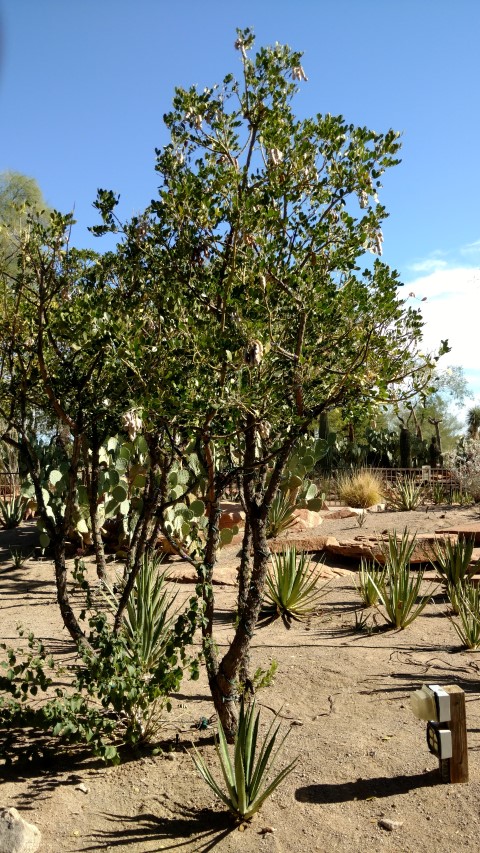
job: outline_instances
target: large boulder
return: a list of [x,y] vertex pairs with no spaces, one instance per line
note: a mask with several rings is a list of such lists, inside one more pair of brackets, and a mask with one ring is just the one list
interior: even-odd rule
[[296,508],[293,514],[294,523],[291,529],[302,530],[312,529],[318,527],[323,521],[323,517],[322,513],[309,510],[305,508]]
[[245,514],[241,508],[241,504],[230,501],[225,501],[220,504],[221,512],[219,527],[220,529],[227,528],[231,528],[235,526],[239,527],[243,527],[245,523]]
[[41,834],[38,828],[34,825],[24,820],[15,808],[6,808],[0,810],[0,853],[35,853],[40,846],[41,838]]

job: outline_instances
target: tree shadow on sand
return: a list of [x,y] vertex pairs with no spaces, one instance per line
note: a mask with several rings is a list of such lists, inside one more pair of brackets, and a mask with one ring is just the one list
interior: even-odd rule
[[83,852],[121,847],[122,851],[130,844],[133,850],[138,850],[138,845],[143,842],[152,841],[162,842],[162,850],[180,850],[185,849],[207,853],[237,828],[231,815],[227,812],[217,812],[208,808],[198,810],[176,805],[176,813],[170,817],[162,817],[149,813],[143,813],[132,817],[104,813],[102,817],[118,827],[111,830],[98,830],[94,832],[98,843],[82,848]]
[[429,772],[412,775],[406,775],[391,777],[381,777],[369,778],[337,784],[323,784],[309,785],[297,789],[295,796],[297,801],[321,804],[327,804],[369,799],[373,797],[382,798],[394,796],[407,793],[418,788],[435,786],[441,782],[439,771],[434,770]]

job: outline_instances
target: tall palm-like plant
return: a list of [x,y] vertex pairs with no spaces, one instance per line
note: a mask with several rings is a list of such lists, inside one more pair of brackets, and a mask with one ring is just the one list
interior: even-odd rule
[[478,439],[480,430],[480,405],[471,408],[467,413],[466,419],[468,436],[473,439]]

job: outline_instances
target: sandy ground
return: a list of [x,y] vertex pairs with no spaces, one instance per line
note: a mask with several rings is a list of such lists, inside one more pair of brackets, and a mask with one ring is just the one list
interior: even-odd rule
[[[403,631],[355,632],[355,612],[361,605],[355,586],[354,565],[331,581],[320,614],[286,632],[280,621],[257,631],[253,641],[253,665],[267,668],[273,659],[279,664],[275,683],[256,695],[265,725],[270,723],[273,711],[279,711],[283,730],[291,729],[282,754],[284,763],[299,755],[298,765],[246,829],[235,827],[208,787],[198,778],[188,749],[192,741],[215,766],[211,729],[201,733],[196,727],[200,719],[213,713],[204,673],[198,683],[185,680],[163,732],[171,751],[130,760],[117,767],[107,767],[95,761],[61,757],[48,765],[3,773],[0,807],[14,806],[42,831],[41,853],[111,850],[144,853],[162,850],[191,851],[217,849],[219,853],[345,851],[356,853],[478,850],[480,822],[480,716],[479,687],[480,657],[461,650],[441,597],[437,594],[419,619]],[[56,603],[52,563],[29,558],[24,569],[13,569],[8,550],[14,540],[27,551],[35,545],[28,524],[15,535],[0,531],[0,638],[16,645],[15,625],[22,622],[67,662],[72,656],[71,642],[61,624]],[[463,785],[440,784],[437,759],[427,751],[424,726],[409,709],[409,693],[424,683],[457,684],[466,692],[470,782]],[[438,508],[427,512],[371,514],[361,532],[354,519],[326,523],[324,532],[339,536],[407,527],[425,532],[462,523],[480,523],[478,510]],[[218,617],[216,631],[220,648],[231,639],[235,587],[221,584],[215,587]],[[391,832],[380,825],[384,819],[394,822]],[[223,562],[233,564],[232,551],[226,553]]]

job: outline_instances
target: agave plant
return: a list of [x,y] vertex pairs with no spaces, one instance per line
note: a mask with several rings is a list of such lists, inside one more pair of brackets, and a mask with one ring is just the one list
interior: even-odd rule
[[213,776],[204,760],[195,748],[193,759],[199,773],[219,799],[223,802],[238,820],[249,820],[261,807],[264,802],[294,768],[298,759],[294,759],[275,776],[272,781],[268,782],[270,772],[288,733],[283,738],[274,751],[280,726],[275,726],[277,716],[272,722],[256,757],[260,715],[255,713],[255,703],[246,709],[242,700],[239,717],[238,726],[233,749],[233,760],[230,755],[222,724],[218,722],[218,737],[215,744],[227,792],[222,789]]
[[464,647],[472,650],[477,649],[480,645],[480,592],[479,588],[467,582],[458,587],[455,591],[455,598],[457,609],[458,620],[449,617]]
[[474,544],[474,537],[464,537],[460,536],[455,540],[447,538],[442,542],[437,542],[434,547],[435,565],[437,570],[445,584],[455,586],[465,582],[477,569],[478,561],[472,564],[472,559]]
[[410,477],[405,477],[398,480],[395,485],[390,491],[388,496],[390,504],[396,509],[402,511],[408,511],[415,510],[422,502],[424,494],[422,485],[416,483],[414,479]]
[[375,584],[384,610],[380,611],[388,624],[396,628],[405,628],[419,616],[426,606],[435,588],[430,589],[428,594],[421,596],[420,591],[425,571],[419,569],[412,575],[410,563],[415,546],[415,536],[410,536],[406,529],[400,540],[395,532],[389,534],[388,542],[384,548],[385,566],[383,574]]
[[373,607],[378,603],[379,599],[378,584],[382,581],[384,574],[384,569],[373,561],[369,562],[362,557],[358,573],[357,590],[363,602],[366,607]]
[[26,507],[27,499],[23,496],[17,496],[9,500],[0,499],[0,514],[3,527],[7,529],[13,529],[19,526],[22,522]]
[[310,565],[310,558],[302,551],[297,558],[296,547],[285,549],[280,555],[272,555],[272,565],[267,575],[266,586],[263,609],[264,622],[269,622],[281,616],[286,628],[290,628],[292,621],[301,621],[307,618],[315,611],[321,598],[325,595],[327,583],[318,588],[318,571]]

